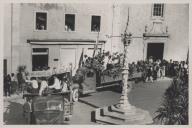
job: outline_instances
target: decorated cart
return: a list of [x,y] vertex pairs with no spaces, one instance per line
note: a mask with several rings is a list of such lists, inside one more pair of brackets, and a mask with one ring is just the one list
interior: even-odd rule
[[[104,58],[107,56],[103,54],[105,53],[100,53],[96,55],[98,56],[92,57],[94,58],[87,57],[83,63],[83,64],[77,71],[74,77],[73,82],[79,85],[79,88],[76,88],[75,95],[76,95],[75,100],[76,101],[78,101],[78,96],[95,92],[99,89],[100,89],[112,86],[119,86],[121,89],[122,77],[122,64],[121,59],[123,55],[121,54],[116,55],[117,57],[111,59],[114,59],[114,63],[106,64],[105,66]],[[139,72],[133,72],[129,74],[129,81],[133,81],[136,82],[143,77],[143,73],[141,71]]]
[[61,124],[66,123],[67,119],[68,121],[72,115],[73,107],[73,92],[75,87],[75,83],[74,86],[72,80],[71,72],[67,71],[63,72],[58,72],[54,74],[48,71],[35,71],[30,74],[30,77],[36,78],[37,81],[39,85],[40,85],[42,81],[47,81],[48,85],[52,85],[54,81],[53,76],[53,75],[57,77],[61,82],[61,84],[66,83],[64,84],[68,86],[67,87],[64,92],[63,90],[64,86],[60,86],[62,87],[60,92],[55,92],[51,91],[47,86],[43,91],[42,94],[29,91],[31,89],[26,87],[24,91],[23,98],[27,101],[25,102],[31,101],[31,108],[30,119],[30,123],[35,124]]

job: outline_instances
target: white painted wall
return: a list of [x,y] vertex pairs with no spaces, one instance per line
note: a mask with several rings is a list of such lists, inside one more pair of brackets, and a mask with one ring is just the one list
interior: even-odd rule
[[[27,43],[28,38],[29,39],[47,40],[52,39],[89,39],[96,40],[97,33],[91,32],[91,15],[101,15],[101,31],[99,35],[99,40],[106,40],[107,42],[105,45],[106,52],[107,51],[117,52],[115,51],[123,52],[123,45],[120,37],[106,38],[106,34],[117,36],[124,32],[128,14],[128,7],[129,9],[129,26],[128,31],[133,32],[133,36],[142,37],[145,29],[145,25],[151,26],[152,22],[151,14],[152,4],[115,4],[115,7],[111,4],[87,4],[85,3],[81,4],[54,4],[50,5],[34,4],[13,4],[12,31],[13,33],[12,38],[11,35],[11,5],[9,4],[5,6],[4,29],[4,58],[8,59],[8,72],[11,72],[10,64],[11,52],[11,38],[13,39],[12,46],[13,49],[12,54],[12,61],[15,63],[12,63],[12,72],[15,72],[19,64],[20,65],[27,65],[29,72],[32,68],[31,57],[31,47],[49,47],[49,67],[54,65],[53,58],[60,58],[60,49],[67,46],[55,45],[47,46],[31,45]],[[168,33],[170,36],[167,41],[165,45],[165,52],[164,59],[182,60],[186,59],[189,41],[188,39],[189,23],[189,9],[187,4],[166,4],[165,11],[164,25],[168,26]],[[129,54],[130,62],[139,60],[143,59],[146,55],[146,42],[144,42],[142,38],[134,38],[129,48]],[[48,31],[35,31],[34,28],[34,18],[35,11],[46,11],[48,14]],[[64,13],[74,13],[76,21],[75,32],[64,32]],[[75,47],[77,50],[77,59],[79,58],[82,50],[82,48],[87,48],[91,46],[84,46],[76,45],[68,47]],[[145,50],[143,53],[143,49]]]
[[[189,8],[187,4],[166,4],[165,7],[165,13],[164,11],[165,16],[164,20],[162,22],[164,29],[167,25],[168,27],[168,34],[171,36],[167,39],[163,39],[165,44],[164,53],[164,59],[170,60],[168,59],[179,60],[186,60],[189,43],[188,30],[189,32]],[[129,9],[129,23],[128,32],[132,32],[133,36],[140,37],[142,37],[145,30],[145,25],[149,26],[149,30],[151,26],[152,28],[153,21],[151,16],[152,12],[152,4],[123,4],[118,6],[116,10],[120,8],[120,12],[117,19],[114,29],[116,35],[120,35],[125,29],[126,24],[128,15],[128,7]],[[152,41],[150,40],[145,41],[141,38],[134,38],[129,47],[129,57],[130,62],[139,60],[143,59],[143,55],[145,58],[147,53],[147,49],[146,47],[148,42]],[[114,47],[112,47],[118,51],[122,52],[123,46],[122,42],[116,38],[115,37],[112,43]],[[162,41],[162,39],[156,39],[158,40],[153,39],[154,43],[159,42],[157,41]],[[144,47],[145,51],[143,53],[143,49]]]

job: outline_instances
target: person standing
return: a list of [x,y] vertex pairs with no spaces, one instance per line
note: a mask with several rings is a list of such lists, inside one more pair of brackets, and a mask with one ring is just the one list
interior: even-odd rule
[[153,82],[153,76],[152,78],[153,72],[152,74],[153,70],[153,69],[151,65],[149,65],[147,69],[147,76],[145,82],[149,81],[152,82]]
[[26,81],[28,78],[26,72],[21,72],[22,79],[21,80],[21,91],[23,95],[26,85]]
[[8,96],[6,95],[10,96],[11,92],[11,76],[8,74],[5,78],[5,83],[4,87],[5,91],[4,89],[5,93],[5,96]]
[[3,82],[3,86],[4,96],[6,95],[6,75],[4,74]]
[[31,105],[32,99],[31,98],[27,98],[26,101],[23,106],[23,115],[25,120],[27,124],[30,124],[31,122],[31,116],[32,110]]
[[167,76],[172,77],[172,73],[173,75],[172,70],[172,60],[171,58],[167,65]]
[[164,79],[166,72],[166,66],[163,64],[161,68],[161,74],[163,79]]
[[159,58],[156,62],[156,68],[157,74],[157,78],[161,78],[162,74],[161,76],[161,65],[160,67],[161,63],[161,60]]
[[22,87],[25,82],[24,78],[23,77],[21,72],[17,73],[18,87],[20,92],[22,92]]
[[157,64],[155,63],[154,62],[153,68],[153,72],[152,77],[153,75],[153,80],[157,80],[158,76],[158,71],[159,69]]
[[16,92],[17,88],[17,81],[15,77],[15,74],[13,73],[11,73],[11,92],[12,94]]

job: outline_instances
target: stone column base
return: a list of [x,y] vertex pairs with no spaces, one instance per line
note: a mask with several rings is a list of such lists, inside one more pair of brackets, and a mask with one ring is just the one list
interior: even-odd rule
[[99,108],[95,110],[95,120],[97,123],[104,124],[122,125],[126,125],[124,124],[131,125],[139,125],[152,124],[153,122],[152,118],[149,113],[150,112],[141,109],[134,106],[132,106],[133,110],[132,112],[130,108],[129,111],[122,110],[121,108],[117,107],[117,105],[113,105],[111,106],[106,107],[102,108]]

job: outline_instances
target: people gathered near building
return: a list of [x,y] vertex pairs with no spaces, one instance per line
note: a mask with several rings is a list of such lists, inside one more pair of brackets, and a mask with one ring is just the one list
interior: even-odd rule
[[[130,76],[135,73],[139,72],[143,75],[141,77],[144,82],[153,82],[156,80],[163,79],[166,77],[171,77],[171,78],[179,76],[184,76],[187,80],[188,78],[188,62],[186,61],[173,61],[171,58],[169,61],[163,60],[158,59],[154,60],[153,57],[149,57],[149,59],[144,61],[144,60],[139,61],[130,63],[129,66],[129,74]],[[10,74],[4,76],[4,94],[5,96],[9,96],[13,93],[18,92],[23,92],[26,86],[28,88],[29,92],[36,93],[40,95],[42,95],[43,91],[47,89],[47,88],[54,91],[52,92],[57,92],[63,90],[67,90],[67,83],[62,81],[59,77],[57,77],[56,73],[52,74],[52,83],[49,82],[48,79],[42,78],[39,82],[39,77],[38,80],[34,77],[29,78],[29,74],[24,71],[18,70],[19,71],[16,76],[13,72],[10,76]],[[121,63],[121,59],[115,59],[110,56],[107,59],[106,63],[104,63],[105,67],[104,69],[110,69],[117,66],[118,64],[116,63]],[[120,58],[121,56],[117,54],[114,58]],[[116,60],[115,62],[114,64],[114,60]]]
[[185,74],[187,77],[188,73],[188,63],[184,61],[173,61],[171,60],[169,61],[156,59],[158,60],[154,61],[151,58],[146,61],[138,61],[135,65],[135,62],[134,62],[130,64],[129,65],[130,72],[143,72],[143,77],[145,81],[146,82],[150,81],[151,82],[158,79],[164,79],[166,75],[166,77],[175,77],[182,74],[183,75]]

